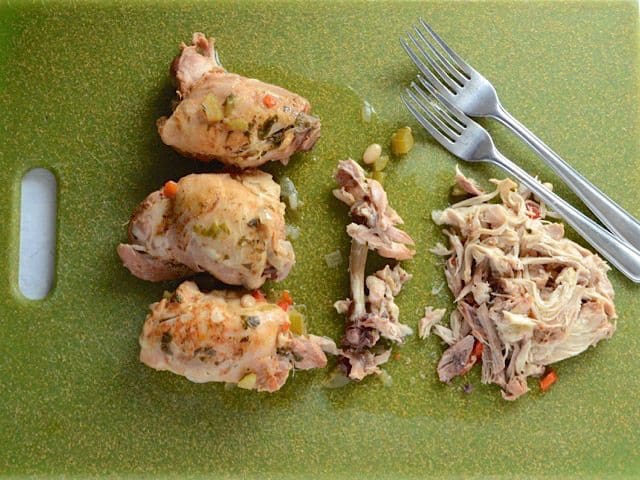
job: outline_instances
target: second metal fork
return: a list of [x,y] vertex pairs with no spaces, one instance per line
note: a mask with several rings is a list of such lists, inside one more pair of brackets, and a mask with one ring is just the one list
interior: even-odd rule
[[640,222],[621,207],[578,172],[516,119],[506,111],[499,101],[495,88],[487,79],[474,69],[449,47],[425,21],[420,18],[420,26],[414,27],[414,31],[407,34],[408,40],[401,40],[402,46],[424,76],[442,96],[467,115],[474,117],[488,117],[496,119],[511,130],[538,154],[610,230],[640,251]]
[[553,209],[587,241],[626,276],[636,283],[640,283],[640,254],[627,244],[593,221],[548,189],[503,155],[496,149],[490,136],[486,130],[468,117],[453,105],[426,80],[420,77],[422,88],[414,82],[401,99],[418,121],[438,142],[453,154],[464,160],[473,162],[484,161],[499,166]]

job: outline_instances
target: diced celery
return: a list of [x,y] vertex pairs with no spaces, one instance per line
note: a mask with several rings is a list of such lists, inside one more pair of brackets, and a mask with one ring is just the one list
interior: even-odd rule
[[207,237],[215,239],[220,233],[230,234],[230,230],[228,226],[224,223],[220,224],[212,223],[209,227],[205,227],[201,225],[196,224],[193,229],[196,234]]
[[235,106],[235,101],[236,99],[234,94],[230,94],[225,100],[223,105],[224,111],[224,116],[226,117],[230,117],[232,113]]
[[384,172],[380,171],[373,171],[371,175],[371,178],[377,181],[381,184],[382,184],[386,175]]
[[220,102],[215,95],[209,94],[205,96],[201,106],[207,120],[210,125],[216,122],[220,121],[224,118],[224,114],[222,106]]
[[402,127],[397,130],[391,137],[391,150],[394,155],[403,155],[409,152],[413,148],[414,144],[414,140],[411,129],[410,127]]
[[376,171],[381,172],[387,165],[389,161],[389,159],[388,155],[382,155],[374,162],[373,167],[374,171]]
[[293,334],[302,335],[307,333],[305,319],[304,315],[299,311],[294,308],[290,308],[288,312],[290,324],[290,330]]
[[235,131],[245,131],[249,129],[248,123],[245,119],[241,118],[234,118],[230,119],[226,119],[225,122],[229,129]]
[[250,373],[246,375],[238,382],[237,386],[240,388],[250,390],[254,389],[256,383],[257,377],[255,373]]

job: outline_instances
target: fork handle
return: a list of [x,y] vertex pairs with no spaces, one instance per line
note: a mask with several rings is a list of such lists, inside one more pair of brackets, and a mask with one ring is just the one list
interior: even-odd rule
[[496,112],[491,116],[507,127],[536,152],[555,172],[564,182],[609,229],[630,244],[637,250],[640,250],[640,222],[578,172],[501,106],[499,106]]
[[514,163],[494,149],[493,157],[487,160],[500,167],[526,187],[549,206],[557,213],[562,216],[567,223],[591,245],[616,267],[623,274],[636,283],[640,283],[640,254],[626,243],[592,220],[587,217],[553,192],[549,190]]

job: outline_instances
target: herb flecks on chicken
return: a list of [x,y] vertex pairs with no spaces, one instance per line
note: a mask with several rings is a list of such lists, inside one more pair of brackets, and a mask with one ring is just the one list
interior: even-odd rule
[[[563,224],[546,221],[547,209],[526,191],[519,191],[512,180],[492,181],[496,186],[495,192],[485,193],[458,171],[455,177],[459,188],[472,196],[432,215],[436,224],[446,226],[444,232],[449,240],[449,250],[441,247],[435,251],[446,257],[445,275],[458,307],[452,314],[450,328],[436,324],[436,333],[450,345],[437,367],[440,380],[447,382],[456,376],[464,374],[476,361],[471,357],[477,342],[482,344],[482,382],[500,385],[504,399],[514,400],[528,391],[527,377],[542,375],[548,365],[578,354],[614,334],[616,313],[613,301],[614,291],[607,277],[608,266],[602,259],[564,236]],[[498,197],[501,203],[491,203]]]
[[327,359],[323,350],[335,351],[335,344],[327,338],[310,335],[295,335],[290,330],[290,321],[286,311],[262,298],[256,298],[247,292],[235,291],[214,291],[203,294],[193,282],[183,282],[174,293],[151,305],[139,340],[141,348],[140,361],[157,370],[167,370],[199,383],[212,381],[236,384],[243,388],[272,392],[280,389],[293,369],[303,370],[326,367]]
[[249,171],[239,174],[193,174],[182,178],[175,187],[175,196],[170,196],[164,188],[150,194],[136,210],[129,224],[129,244],[120,244],[118,252],[125,266],[136,276],[145,280],[158,281],[179,278],[193,273],[206,271],[225,283],[253,289],[259,288],[268,279],[281,280],[287,276],[295,261],[292,245],[286,239],[284,214],[285,206],[280,201],[280,187],[269,174],[258,171]]
[[379,182],[365,177],[364,170],[353,160],[340,161],[335,177],[340,187],[333,192],[335,196],[349,206],[353,222],[347,226],[347,232],[352,239],[349,263],[351,298],[336,302],[335,307],[338,312],[347,315],[345,334],[341,343],[340,366],[351,380],[361,380],[368,375],[380,373],[379,365],[388,361],[391,351],[388,342],[402,343],[407,335],[412,333],[411,328],[399,322],[399,311],[394,299],[411,276],[397,264],[393,269],[388,266],[365,279],[366,260],[369,249],[375,250],[382,256],[399,260],[412,258],[415,252],[408,247],[414,244],[410,236],[395,226],[403,223],[401,217],[389,206],[386,193]]
[[311,106],[306,99],[283,88],[228,72],[218,62],[212,37],[208,39],[201,33],[194,33],[191,45],[181,44],[181,53],[171,64],[171,73],[177,84],[178,103],[170,118],[163,117],[158,120],[158,130],[162,140],[182,154],[204,161],[215,160],[242,168],[255,167],[270,161],[280,161],[285,165],[294,153],[311,149],[320,135],[320,120],[309,114]]

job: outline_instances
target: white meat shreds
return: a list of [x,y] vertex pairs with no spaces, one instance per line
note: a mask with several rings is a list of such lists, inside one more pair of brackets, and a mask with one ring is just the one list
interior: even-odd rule
[[[449,241],[449,256],[445,263],[445,277],[457,305],[448,328],[437,324],[434,330],[450,347],[445,351],[438,367],[439,378],[444,381],[465,373],[476,359],[470,357],[476,341],[482,344],[482,382],[498,384],[505,399],[514,400],[528,391],[527,376],[540,376],[548,365],[578,354],[614,334],[616,314],[613,288],[607,276],[609,267],[600,257],[565,237],[563,224],[546,221],[546,209],[527,192],[518,192],[516,183],[507,180],[492,180],[496,187],[495,192],[485,193],[466,188],[472,196],[432,215],[434,222],[445,227],[444,233]],[[475,184],[458,172],[456,179],[461,189]],[[489,203],[497,197],[500,203]]]
[[425,313],[423,317],[419,320],[418,333],[419,337],[423,339],[429,336],[433,327],[440,323],[446,311],[445,309],[434,309],[430,306],[425,307],[425,308]]
[[451,254],[452,253],[450,249],[446,247],[440,242],[438,242],[435,246],[428,250],[435,255],[440,256],[447,256]]
[[455,172],[455,184],[460,190],[469,194],[469,195],[476,196],[481,195],[485,193],[484,191],[478,184],[474,179],[466,177],[460,170],[458,165],[456,165]]

